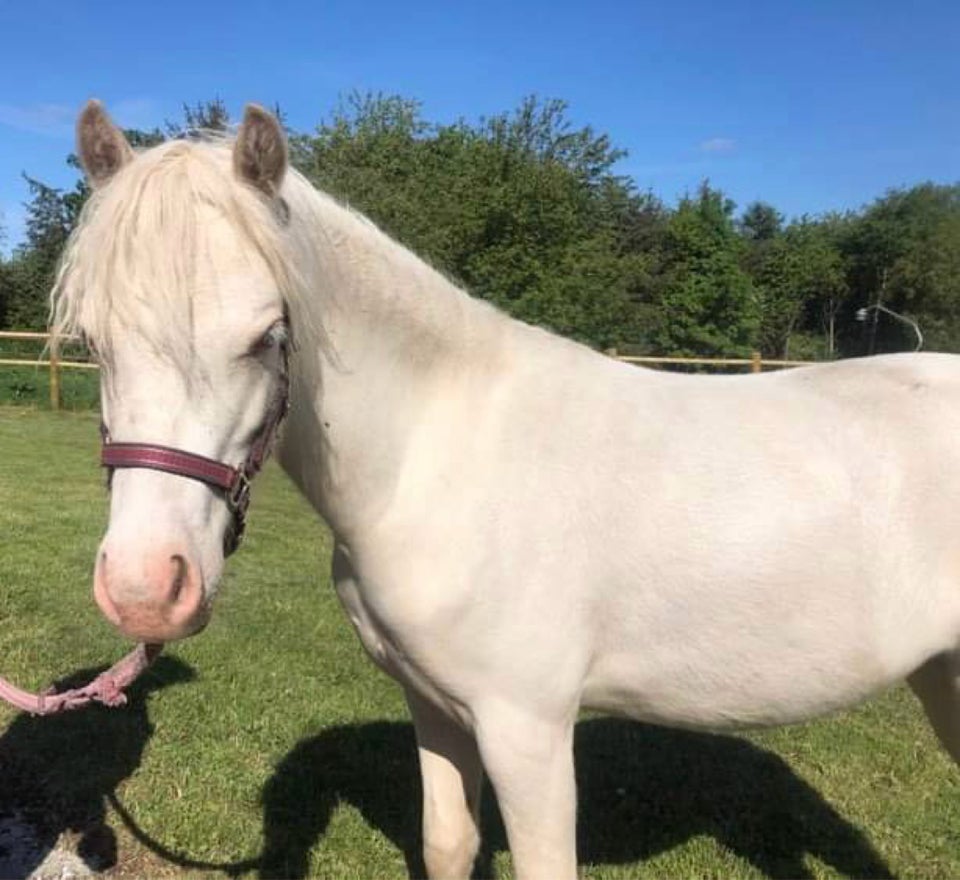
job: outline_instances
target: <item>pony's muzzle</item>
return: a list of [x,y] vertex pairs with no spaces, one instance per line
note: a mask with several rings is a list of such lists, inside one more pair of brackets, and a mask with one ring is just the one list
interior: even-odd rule
[[103,614],[129,638],[149,642],[165,642],[187,637],[205,627],[209,615],[204,599],[203,579],[198,566],[185,554],[177,552],[156,553],[132,570],[103,548],[98,558],[94,578],[94,597]]

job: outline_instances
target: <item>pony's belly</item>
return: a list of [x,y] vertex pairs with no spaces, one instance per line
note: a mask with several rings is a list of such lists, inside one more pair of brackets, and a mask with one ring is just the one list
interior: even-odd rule
[[686,700],[633,692],[628,688],[604,686],[592,686],[589,692],[584,694],[582,708],[662,726],[695,729],[743,729],[783,725],[805,721],[821,715],[846,708],[869,696],[871,692],[851,696],[846,699],[837,699],[837,694],[830,694],[826,700],[801,700],[786,704],[781,701],[759,701],[746,699]]
[[734,657],[673,662],[651,663],[651,657],[623,656],[602,658],[593,666],[582,691],[583,707],[660,725],[712,729],[768,726],[798,722],[855,704],[899,679],[871,657],[844,650],[843,656],[761,658],[754,655],[749,663]]

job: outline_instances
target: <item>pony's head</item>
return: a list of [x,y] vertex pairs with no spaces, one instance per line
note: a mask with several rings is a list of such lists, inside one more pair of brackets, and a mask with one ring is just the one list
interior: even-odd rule
[[[104,430],[111,443],[163,446],[240,468],[261,436],[284,378],[288,303],[295,285],[287,253],[289,216],[280,192],[288,164],[283,130],[269,113],[250,105],[235,139],[172,140],[137,155],[97,102],[89,102],[78,119],[78,153],[93,192],[67,248],[53,294],[53,332],[81,334],[98,357],[102,369],[101,400]],[[93,591],[103,613],[129,637],[156,642],[185,637],[204,627],[223,566],[225,541],[234,525],[227,492],[194,478],[137,465],[113,471],[109,527],[97,554]]]

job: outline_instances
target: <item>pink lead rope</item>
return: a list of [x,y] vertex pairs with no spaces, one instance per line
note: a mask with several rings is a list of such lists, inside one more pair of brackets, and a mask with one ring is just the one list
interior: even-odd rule
[[50,691],[39,694],[33,694],[22,690],[0,677],[0,697],[17,708],[35,715],[47,715],[80,708],[94,701],[113,707],[126,704],[126,697],[123,691],[149,666],[162,650],[163,645],[142,643],[112,667],[101,674],[86,686],[58,693]]

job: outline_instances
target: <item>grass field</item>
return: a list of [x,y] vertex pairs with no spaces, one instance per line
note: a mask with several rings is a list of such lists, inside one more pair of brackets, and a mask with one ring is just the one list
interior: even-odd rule
[[[38,861],[60,835],[111,876],[398,877],[418,872],[419,787],[413,736],[398,689],[367,662],[337,603],[327,576],[330,538],[276,468],[271,467],[257,483],[247,542],[229,563],[213,623],[201,636],[171,647],[133,691],[130,705],[117,711],[96,707],[62,717],[34,719],[0,707],[0,818],[15,816],[34,830]],[[939,750],[909,693],[900,688],[851,713],[799,727],[737,737],[687,733],[592,717],[580,722],[577,739],[580,810],[579,849],[587,878],[895,876],[923,878],[960,876],[960,773]],[[0,406],[0,673],[36,689],[65,674],[81,676],[118,658],[127,648],[96,610],[90,592],[91,565],[106,516],[106,497],[97,464],[97,416],[93,413],[54,413]],[[503,832],[488,792],[481,873],[510,875]]]

